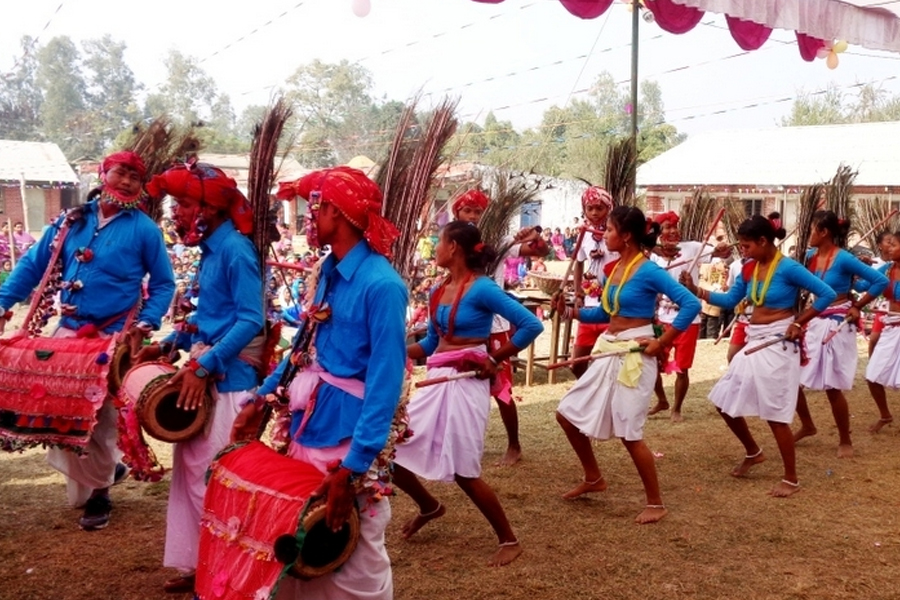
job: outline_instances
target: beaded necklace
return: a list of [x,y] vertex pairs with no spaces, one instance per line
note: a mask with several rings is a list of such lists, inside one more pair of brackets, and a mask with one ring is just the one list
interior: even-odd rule
[[[630,278],[632,270],[637,262],[644,256],[639,251],[632,260],[627,265],[621,279],[618,284],[613,300],[613,304],[610,308],[609,299],[609,293],[610,283],[604,286],[601,298],[603,309],[611,316],[616,316],[620,310],[619,299],[622,289]],[[612,281],[622,261],[618,261],[608,279],[608,283]]]
[[139,206],[142,198],[142,194],[138,194],[132,201],[124,201],[109,192],[104,188],[100,194],[100,200],[114,204],[125,210],[133,209]]
[[773,260],[769,266],[763,285],[763,287],[759,295],[757,295],[758,283],[759,262],[757,261],[753,271],[751,282],[750,296],[752,304],[758,307],[763,305],[767,293],[777,267],[782,257],[780,250],[777,250]]

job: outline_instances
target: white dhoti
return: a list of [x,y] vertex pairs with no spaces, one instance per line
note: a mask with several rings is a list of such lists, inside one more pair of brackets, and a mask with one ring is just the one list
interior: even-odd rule
[[[97,420],[85,453],[81,455],[59,448],[49,448],[47,456],[48,464],[66,477],[67,501],[72,507],[82,507],[95,489],[102,489],[111,486],[114,480],[115,468],[122,456],[117,444],[117,412],[111,397],[107,397],[97,414]],[[53,337],[60,338],[75,338],[77,333],[73,330],[61,327],[54,332]]]
[[867,380],[892,389],[900,389],[900,316],[885,316],[884,321],[884,328],[869,360],[865,376]]
[[757,416],[764,420],[791,424],[796,407],[800,374],[800,354],[798,346],[789,342],[780,342],[749,355],[746,352],[786,331],[793,319],[789,318],[765,325],[750,324],[747,328],[747,345],[735,355],[726,373],[711,390],[709,398],[722,412],[734,418],[741,417]]
[[[411,399],[408,405],[409,427],[414,432],[411,439],[396,447],[395,463],[428,480],[452,482],[456,475],[467,478],[480,478],[485,435],[490,411],[490,381],[473,378],[445,382],[420,389]],[[467,359],[481,363],[486,355],[484,347],[435,354],[428,358],[427,378],[434,378],[452,375],[467,369],[461,366]]]
[[[281,581],[276,600],[390,600],[394,597],[391,564],[385,545],[385,529],[391,518],[391,505],[386,497],[374,503],[369,503],[367,494],[357,496],[357,504],[360,508],[360,532],[357,546],[347,562],[336,571],[308,581],[287,577]],[[335,448],[308,448],[295,442],[291,443],[288,453],[290,457],[316,466],[323,474],[327,473],[327,464],[343,458],[351,446],[348,439]]]
[[253,390],[222,393],[214,392],[214,408],[207,426],[201,434],[189,440],[174,445],[172,474],[167,511],[165,548],[163,565],[186,573],[194,571],[197,565],[201,517],[206,486],[205,478],[207,470],[216,454],[228,445],[234,420],[241,409],[241,402],[254,394]]
[[805,336],[808,363],[801,367],[800,382],[807,389],[820,391],[829,389],[848,390],[852,388],[858,361],[858,354],[856,344],[856,326],[848,323],[823,346],[823,342],[833,331],[839,327],[851,305],[849,301],[837,307],[831,307],[808,323]]
[[[595,439],[606,440],[613,436],[630,441],[641,440],[658,369],[657,360],[642,353],[629,353],[592,361],[587,370],[561,400],[557,411],[585,435]],[[602,352],[634,346],[630,341],[639,338],[651,338],[655,335],[651,325],[626,330],[615,335],[605,334],[601,336],[595,349]],[[625,382],[625,373],[632,371],[633,380],[630,384]]]

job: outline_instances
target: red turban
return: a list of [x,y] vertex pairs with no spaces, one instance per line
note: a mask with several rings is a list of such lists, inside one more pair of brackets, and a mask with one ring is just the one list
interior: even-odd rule
[[472,188],[461,195],[452,203],[452,211],[455,217],[462,208],[474,208],[484,211],[487,207],[490,201],[488,197],[480,189]]
[[321,203],[332,203],[353,226],[363,232],[364,237],[374,251],[390,259],[392,255],[392,246],[400,233],[393,224],[381,215],[383,196],[379,187],[360,170],[343,166],[311,172],[293,183],[281,183],[278,198],[288,198],[295,194],[308,200],[313,192],[320,192]]
[[582,203],[583,209],[595,205],[603,205],[607,207],[607,209],[612,210],[613,206],[613,199],[607,190],[599,186],[592,186],[587,188],[582,195]]
[[190,199],[228,212],[237,230],[246,235],[252,232],[253,225],[252,212],[248,201],[238,188],[235,181],[218,168],[202,163],[189,165],[179,165],[169,169],[160,175],[154,176],[146,187],[149,194],[157,198],[165,194],[181,199]]
[[654,217],[654,222],[658,223],[661,226],[667,222],[673,226],[677,226],[679,222],[680,218],[678,214],[672,211],[660,214]]
[[146,175],[146,167],[141,157],[136,153],[129,151],[121,151],[109,155],[104,159],[99,169],[101,176],[111,169],[115,165],[120,164],[137,171],[141,179],[144,179]]

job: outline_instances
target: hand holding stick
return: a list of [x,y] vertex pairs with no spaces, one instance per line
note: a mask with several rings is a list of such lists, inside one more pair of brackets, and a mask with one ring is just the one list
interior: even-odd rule
[[834,338],[842,329],[846,324],[850,322],[850,315],[847,315],[839,324],[839,325],[826,336],[823,339],[821,343],[824,346]]
[[745,355],[751,355],[757,352],[774,345],[780,342],[785,341],[785,337],[783,334],[779,334],[772,339],[751,348],[749,348],[744,351]]
[[591,362],[595,360],[628,354],[635,352],[642,352],[644,349],[643,345],[632,348],[605,352],[596,354],[592,354],[569,360],[551,364],[546,367],[548,371],[563,367],[570,366],[584,362]]

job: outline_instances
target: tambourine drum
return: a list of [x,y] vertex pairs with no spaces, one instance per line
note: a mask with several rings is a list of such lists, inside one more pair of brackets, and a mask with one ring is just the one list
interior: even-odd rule
[[127,343],[121,342],[116,347],[110,365],[108,376],[108,383],[109,393],[114,395],[117,394],[122,385],[124,377],[133,366],[130,349]]
[[209,417],[212,401],[207,395],[196,411],[186,411],[176,406],[181,387],[165,385],[178,369],[167,362],[150,362],[137,365],[128,371],[122,381],[121,394],[134,403],[138,419],[146,433],[157,440],[170,443],[176,443],[188,440],[200,433],[204,428]]
[[226,449],[213,462],[208,473],[208,485],[204,500],[195,591],[202,600],[238,600],[266,592],[274,596],[275,588],[282,572],[307,580],[332,572],[344,563],[354,551],[359,537],[359,515],[356,509],[343,529],[336,533],[327,528],[324,521],[325,507],[321,499],[311,499],[323,479],[323,473],[312,465],[286,457],[259,442],[251,442]]

